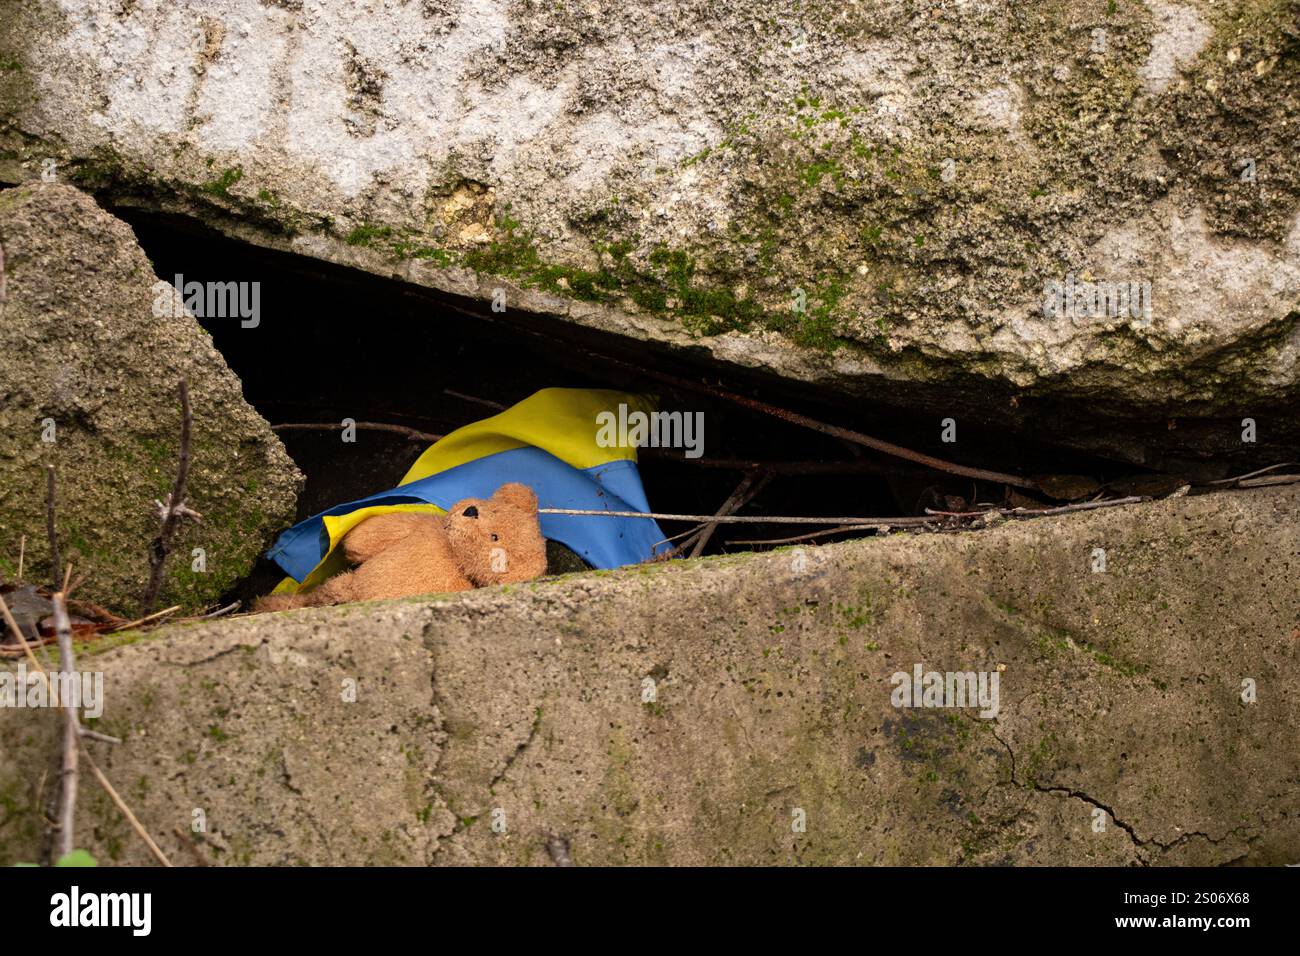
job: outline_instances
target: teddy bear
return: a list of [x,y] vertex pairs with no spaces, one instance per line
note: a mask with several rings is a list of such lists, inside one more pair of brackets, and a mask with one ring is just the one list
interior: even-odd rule
[[547,568],[546,543],[540,531],[537,498],[532,489],[516,482],[501,485],[490,498],[460,500],[444,515],[410,512],[392,512],[367,518],[346,534],[341,544],[346,557],[355,567],[332,577],[313,590],[299,594],[266,596],[256,603],[255,611],[270,611],[421,594],[461,591],[489,585],[524,582],[544,574]]

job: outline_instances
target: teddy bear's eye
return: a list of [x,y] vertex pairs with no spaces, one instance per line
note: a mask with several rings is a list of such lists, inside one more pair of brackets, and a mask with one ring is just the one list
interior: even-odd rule
[[499,540],[498,535],[492,532],[491,536],[491,540],[495,542]]

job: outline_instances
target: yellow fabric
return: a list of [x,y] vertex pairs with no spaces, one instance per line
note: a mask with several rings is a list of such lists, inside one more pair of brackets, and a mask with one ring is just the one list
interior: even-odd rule
[[[649,415],[658,408],[652,396],[630,394],[613,390],[550,388],[540,391],[497,415],[465,426],[449,434],[425,451],[401,480],[402,485],[496,453],[526,446],[537,446],[578,469],[586,469],[617,460],[636,460],[637,449],[633,446],[600,448],[596,443],[597,415],[602,412],[617,413],[619,403],[627,404],[629,414],[639,411]],[[590,430],[573,428],[575,420],[591,422]]]
[[274,589],[273,594],[291,594],[311,590],[336,573],[346,570],[347,562],[342,551],[337,546],[348,532],[366,518],[387,513],[405,511],[444,514],[444,510],[432,504],[420,503],[366,507],[343,515],[324,516],[322,520],[329,535],[329,549],[325,557],[301,583],[288,576]]

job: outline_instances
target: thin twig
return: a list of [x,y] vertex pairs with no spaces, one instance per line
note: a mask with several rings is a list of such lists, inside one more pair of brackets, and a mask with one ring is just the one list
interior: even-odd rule
[[59,824],[59,858],[65,857],[75,849],[74,827],[78,784],[78,761],[80,734],[80,724],[75,703],[70,690],[77,679],[70,623],[63,594],[60,590],[53,595],[54,620],[60,655],[61,686],[62,696],[59,702],[64,718],[63,752]]
[[744,545],[778,545],[803,541],[838,533],[867,531],[876,529],[859,526],[847,525],[838,527],[826,529],[786,538],[774,539],[761,539],[729,540],[727,544]]
[[[359,430],[383,431],[398,434],[411,440],[425,442],[436,442],[445,436],[425,432],[404,426],[394,424],[370,422],[355,422],[354,427]],[[270,426],[274,432],[288,431],[341,431],[343,426],[337,423],[283,423]]]
[[472,403],[481,405],[495,409],[499,411],[508,408],[505,404],[491,400],[478,397],[450,389],[444,389],[443,391],[446,395]]
[[26,534],[23,534],[20,539],[20,553],[18,562],[17,579],[17,583],[21,583],[23,580],[25,555]]
[[872,517],[813,517],[805,516],[695,515],[647,512],[544,508],[538,510],[540,514],[645,518],[661,521],[683,521],[726,524],[826,524],[844,527],[910,527],[927,525],[948,517],[969,518],[982,517],[995,513],[1013,517],[1032,517],[1058,515],[1072,512],[1146,502],[1151,499],[1141,496],[1132,496],[1124,498],[1085,502],[1043,509],[1020,508],[970,512],[930,512],[924,516]]
[[[758,475],[752,472],[745,475],[741,482],[717,512],[717,516],[725,517],[734,514],[755,497],[770,480],[770,475]],[[695,541],[689,556],[693,558],[700,555],[717,529],[719,523],[715,520],[706,522]]]
[[58,590],[60,585],[59,574],[62,564],[57,541],[55,515],[55,486],[56,482],[54,465],[47,465],[47,491],[46,514],[46,526],[52,564],[51,572],[53,585],[53,590]]
[[716,522],[722,524],[750,523],[755,524],[816,524],[849,525],[866,527],[879,526],[897,527],[920,526],[934,523],[936,518],[928,516],[883,518],[867,517],[741,516],[696,515],[648,512],[541,508],[539,514],[646,518],[663,521],[685,521],[701,523]]
[[215,610],[202,616],[202,619],[210,619],[220,617],[237,610],[241,605],[242,601],[236,600],[230,604]]
[[174,605],[174,606],[158,611],[140,618],[117,625],[103,633],[110,634],[132,629],[170,614],[181,609],[182,605]]
[[[676,535],[671,536],[656,542],[651,550],[656,549],[661,545],[670,543],[684,539],[688,539],[699,533],[703,527],[703,523]],[[683,541],[682,544],[671,550],[674,552],[687,545],[690,541]]]
[[106,743],[115,744],[122,744],[122,739],[96,731],[83,726],[80,729],[80,736],[84,739],[90,739]]
[[1265,487],[1285,485],[1295,483],[1300,480],[1300,475],[1270,475],[1249,479],[1240,479],[1235,486],[1240,489]]
[[171,540],[177,526],[186,512],[184,497],[190,466],[190,450],[192,419],[187,381],[183,377],[178,384],[182,415],[182,424],[179,460],[176,478],[171,492],[162,508],[160,530],[151,547],[151,564],[149,581],[142,603],[142,612],[146,615],[152,612],[162,583],[165,562],[171,548]]
[[146,845],[154,857],[165,867],[173,867],[169,860],[145,830],[134,814],[122,799],[87,751],[85,757],[97,781],[127,820],[129,824]]
[[1030,517],[1059,515],[1068,513],[1142,503],[1152,500],[1146,496],[1128,496],[1123,498],[1104,500],[1096,500],[1051,507],[1046,509],[1034,509],[1018,508],[1009,510],[1004,513],[1014,517]]
[[66,566],[61,589],[66,599],[69,589],[73,567],[73,563],[69,561]]
[[775,461],[729,458],[714,458],[703,456],[696,458],[688,458],[678,449],[643,447],[637,449],[638,456],[708,469],[738,471],[762,470],[777,475],[806,476],[826,476],[867,474],[890,475],[908,475],[914,471],[885,463],[866,459],[858,459],[850,461]]
[[1252,478],[1281,468],[1294,466],[1300,463],[1292,462],[1284,462],[1262,468],[1242,475],[1205,483],[1208,485],[1216,485],[1229,484]]
[[[104,775],[88,752],[83,753],[97,781],[109,796],[153,854],[165,866],[172,866]],[[27,652],[32,663],[45,681],[48,690],[52,691],[51,681],[46,671],[32,653],[2,597],[0,597],[0,611],[17,639]],[[67,626],[66,608],[62,611],[66,635],[60,633],[61,666],[65,672],[73,670],[73,655],[70,630]],[[120,744],[119,739],[82,727],[77,723],[77,740],[90,739]],[[63,602],[63,595],[55,594],[56,631],[59,629],[58,618]],[[65,768],[67,764],[67,738],[65,729]],[[70,824],[66,832],[71,837]],[[67,778],[65,769],[65,787]],[[75,805],[75,793],[72,798]]]
[[996,514],[1009,517],[1033,517],[1059,515],[1074,512],[1147,502],[1150,498],[1143,496],[1130,496],[1116,499],[1095,500],[1039,509],[1019,507],[1013,508],[994,508],[981,511],[951,512],[925,509],[927,514],[936,517],[963,518],[976,518]]
[[682,389],[702,393],[787,422],[870,448],[881,453],[913,462],[936,470],[971,478],[995,482],[1032,490],[1037,488],[1037,483],[1031,479],[1009,474],[964,466],[918,452],[848,429],[822,422],[805,415],[723,389],[688,380],[644,366],[637,365],[607,356],[599,356],[603,362],[622,367],[636,374]]

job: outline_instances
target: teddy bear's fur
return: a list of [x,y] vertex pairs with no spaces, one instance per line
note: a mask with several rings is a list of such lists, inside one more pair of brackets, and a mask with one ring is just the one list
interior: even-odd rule
[[483,586],[528,581],[546,572],[546,544],[539,527],[537,498],[533,491],[520,483],[505,483],[489,499],[463,499],[442,516],[401,511],[365,518],[342,539],[345,556],[357,567],[332,577],[313,590],[301,594],[268,596],[259,600],[254,610],[264,611],[465,590]]

